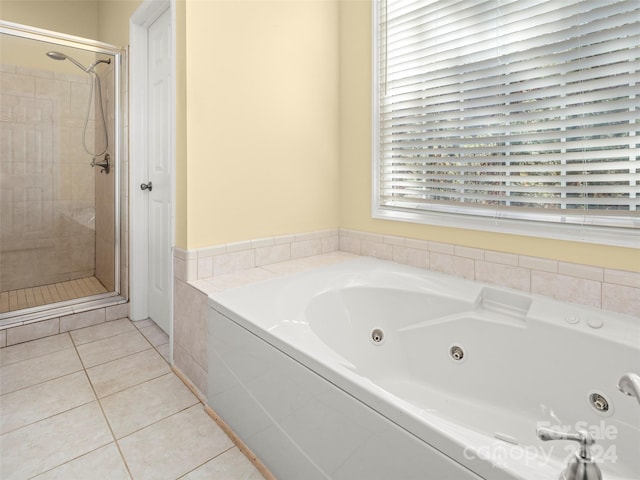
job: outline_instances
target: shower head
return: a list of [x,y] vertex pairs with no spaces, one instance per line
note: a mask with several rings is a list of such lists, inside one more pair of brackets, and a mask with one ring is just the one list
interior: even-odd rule
[[73,63],[86,73],[90,73],[94,71],[95,66],[101,63],[110,63],[111,61],[110,59],[106,60],[98,60],[88,67],[85,67],[72,57],[63,53],[55,51],[50,51],[45,54],[50,58],[58,61],[68,60]]
[[47,56],[52,59],[61,61],[64,60],[68,60],[75,64],[77,67],[84,71],[88,73],[90,71],[89,70],[72,57],[62,53],[54,51],[51,51],[46,53]]
[[45,54],[50,58],[56,60],[64,60],[68,57],[66,55],[59,52],[54,51],[50,51]]

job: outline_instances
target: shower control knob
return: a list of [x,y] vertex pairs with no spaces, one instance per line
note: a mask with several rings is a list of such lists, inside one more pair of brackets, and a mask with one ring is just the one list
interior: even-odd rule
[[150,180],[147,184],[143,183],[140,185],[141,190],[145,190],[152,191],[152,183]]

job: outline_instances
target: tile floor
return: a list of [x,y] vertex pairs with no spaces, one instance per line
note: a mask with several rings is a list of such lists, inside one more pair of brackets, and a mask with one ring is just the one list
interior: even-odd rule
[[168,338],[152,321],[132,322],[126,318],[0,349],[0,479],[5,480],[32,479],[113,479],[262,480],[263,478],[226,435],[204,411],[201,403],[171,370],[166,360],[168,353]]

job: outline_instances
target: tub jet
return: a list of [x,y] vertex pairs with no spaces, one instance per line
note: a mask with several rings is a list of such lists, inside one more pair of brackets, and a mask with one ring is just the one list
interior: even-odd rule
[[464,352],[462,348],[459,346],[455,345],[450,348],[450,354],[453,359],[457,361],[459,361],[463,360],[464,356]]
[[590,402],[593,408],[594,408],[599,412],[603,413],[609,411],[609,403],[605,397],[597,393],[592,393],[589,397]]
[[371,333],[371,338],[374,343],[379,343],[383,341],[384,335],[381,329],[374,329]]

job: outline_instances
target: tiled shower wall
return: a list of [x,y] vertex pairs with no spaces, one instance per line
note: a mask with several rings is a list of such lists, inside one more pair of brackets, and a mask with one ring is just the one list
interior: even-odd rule
[[[4,291],[63,281],[93,275],[95,267],[95,210],[94,171],[89,165],[91,160],[82,148],[82,132],[90,86],[90,77],[85,74],[56,73],[10,65],[2,65],[0,72],[2,94],[0,98],[1,123],[0,182],[1,207],[0,226],[0,290]],[[90,132],[89,146],[94,141]]]

